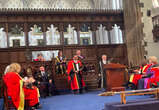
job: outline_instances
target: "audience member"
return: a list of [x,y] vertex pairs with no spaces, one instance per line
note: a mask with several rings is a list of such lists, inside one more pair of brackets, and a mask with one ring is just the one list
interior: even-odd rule
[[[25,84],[27,81],[22,78],[19,74],[21,70],[21,66],[17,63],[12,63],[10,66],[8,71],[3,77],[4,82],[7,88],[7,93],[9,98],[10,97],[15,107],[19,110],[23,110],[24,108],[24,100],[27,99],[28,99],[28,102],[30,106],[31,104],[31,108],[32,110],[36,109],[34,108],[39,102],[38,96],[38,92],[36,91],[25,91]],[[27,94],[29,95],[26,95]]]
[[53,95],[53,83],[52,78],[53,80],[52,73],[50,73],[46,71],[45,72],[45,68],[46,67],[42,66],[39,68],[39,72],[35,75],[36,82],[37,80],[38,87],[40,91],[40,95],[43,97],[49,96]]
[[58,54],[57,58],[56,56],[55,65],[55,70],[56,74],[65,74],[67,69],[66,61],[66,57],[64,55],[63,57],[62,51],[59,51]]
[[42,54],[40,53],[38,54],[36,59],[33,60],[35,61],[45,61],[45,60]]

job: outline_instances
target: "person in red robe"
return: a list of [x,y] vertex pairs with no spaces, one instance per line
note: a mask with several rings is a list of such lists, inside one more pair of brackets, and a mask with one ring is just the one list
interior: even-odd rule
[[24,101],[27,100],[28,100],[29,105],[31,109],[31,110],[35,110],[35,105],[36,107],[39,103],[39,99],[38,92],[36,88],[29,89],[25,86],[30,80],[31,79],[27,80],[27,81],[22,78],[19,74],[19,73],[21,70],[21,66],[17,63],[12,63],[10,66],[8,71],[3,77],[4,84],[5,84],[7,89],[7,93],[8,97],[10,97],[14,105],[17,109],[18,110],[24,110]]
[[147,88],[151,88],[155,87],[155,88],[159,86],[159,65],[157,65],[157,66],[152,68],[151,70],[151,74],[152,73],[154,74],[148,79],[148,83]]
[[21,68],[19,64],[15,63],[14,63],[10,65],[9,70],[3,77],[3,80],[5,85],[7,89],[7,93],[8,97],[10,97],[13,103],[17,110],[24,110],[24,97],[23,84],[23,80],[18,73],[20,72]]
[[148,84],[149,86],[149,79],[153,76],[154,72],[150,70],[154,67],[156,67],[157,64],[158,66],[158,62],[157,57],[153,56],[150,56],[148,60],[149,64],[147,64],[144,71],[143,72],[142,78],[138,80],[138,89],[148,89],[149,88]]
[[146,75],[146,72],[151,69],[154,64],[155,64],[154,59],[153,57],[149,57],[149,62],[147,65],[145,60],[144,62],[143,60],[142,67],[141,65],[140,69],[137,70],[137,69],[133,71],[134,73],[135,74],[131,74],[129,81],[129,82],[135,86],[135,89],[140,89],[144,87],[143,84],[141,86],[141,82],[139,85],[139,81],[145,80],[143,79]]
[[133,73],[135,74],[131,74],[130,77],[129,82],[133,84],[134,84],[135,88],[136,89],[137,89],[138,81],[139,80],[143,77],[142,76],[148,68],[149,66],[145,63],[147,62],[143,62],[142,66],[138,69],[133,70]]
[[69,76],[68,79],[71,83],[71,88],[74,92],[74,94],[81,93],[83,92],[81,91],[83,91],[85,87],[85,83],[82,77],[82,71],[81,67],[82,69],[82,64],[80,60],[78,60],[78,56],[76,54],[73,58],[73,60],[69,61],[68,64],[67,72]]
[[37,108],[35,109],[41,108],[41,105],[39,103],[39,97],[40,97],[39,93],[39,89],[35,86],[33,84],[35,81],[36,80],[32,77],[26,77],[24,78],[25,82],[23,88],[24,89],[25,101],[28,101],[29,106],[33,109]]

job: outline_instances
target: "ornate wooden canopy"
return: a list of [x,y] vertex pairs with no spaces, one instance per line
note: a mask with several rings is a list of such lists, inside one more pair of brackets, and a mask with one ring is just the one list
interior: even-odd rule
[[[70,24],[76,28],[77,30],[81,24],[82,26],[82,23],[86,23],[86,24],[90,25],[91,29],[92,30],[96,29],[100,24],[107,27],[108,30],[111,29],[114,24],[116,24],[123,28],[123,11],[121,10],[91,10],[93,9],[83,10],[59,9],[0,9],[0,24],[5,27],[5,31],[7,28],[4,23],[8,23],[12,25],[11,23],[21,25],[21,23],[25,24],[26,22],[28,25],[29,26],[24,25],[26,29],[27,28],[30,28],[33,24],[37,24],[42,26],[43,27],[43,31],[47,31],[45,29],[45,27],[51,25],[49,24],[53,24],[58,27],[59,31],[60,30],[64,29],[61,27],[69,25],[67,24]],[[10,27],[11,26],[7,27],[10,28]]]

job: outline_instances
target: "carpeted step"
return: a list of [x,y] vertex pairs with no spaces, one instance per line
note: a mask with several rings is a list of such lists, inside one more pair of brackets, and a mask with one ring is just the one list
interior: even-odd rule
[[140,100],[128,101],[127,104],[121,104],[120,102],[110,103],[105,104],[105,106],[104,110],[159,110],[159,100],[153,99],[146,99],[144,100]]

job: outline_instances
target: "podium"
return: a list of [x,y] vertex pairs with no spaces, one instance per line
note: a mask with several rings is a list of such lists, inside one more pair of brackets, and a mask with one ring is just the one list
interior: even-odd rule
[[104,69],[105,74],[104,72],[105,75],[106,73],[106,83],[107,91],[111,91],[116,88],[119,88],[120,90],[120,86],[122,89],[122,86],[125,82],[126,81],[126,77],[125,73],[126,73],[125,69],[126,67],[124,65],[112,63],[110,64],[103,65]]

